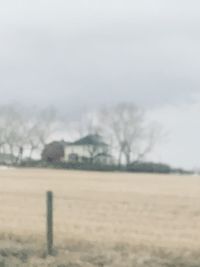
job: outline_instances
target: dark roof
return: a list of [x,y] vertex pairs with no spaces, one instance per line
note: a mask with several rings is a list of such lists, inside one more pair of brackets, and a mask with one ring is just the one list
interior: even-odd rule
[[99,146],[109,146],[104,142],[102,141],[102,137],[100,135],[96,134],[92,135],[88,135],[74,142],[67,142],[63,140],[59,141],[55,141],[51,142],[48,144],[46,145],[48,146],[53,144],[62,145],[63,147],[68,146],[82,146],[86,145]]
[[96,134],[94,135],[88,135],[70,144],[71,145],[78,145],[76,146],[82,145],[86,145],[101,146],[107,146],[107,144],[102,141],[102,137]]

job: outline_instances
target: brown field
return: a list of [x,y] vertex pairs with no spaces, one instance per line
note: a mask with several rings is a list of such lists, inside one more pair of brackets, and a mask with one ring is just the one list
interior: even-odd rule
[[[0,171],[0,267],[3,262],[9,266],[42,266],[77,267],[82,266],[86,267],[99,266],[150,266],[154,267],[161,266],[200,266],[200,177],[196,176],[160,175],[88,172],[32,169],[13,169]],[[45,243],[45,193],[48,189],[55,193],[55,256],[45,258],[43,254]]]

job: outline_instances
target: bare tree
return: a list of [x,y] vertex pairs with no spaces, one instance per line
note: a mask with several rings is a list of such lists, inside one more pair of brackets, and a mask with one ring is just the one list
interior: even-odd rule
[[97,112],[93,111],[89,112],[82,113],[80,117],[73,121],[68,124],[69,125],[68,132],[71,132],[71,139],[81,138],[88,135],[95,135],[100,133],[100,129],[98,120],[98,116]]
[[33,152],[37,150],[42,151],[49,138],[53,135],[59,122],[57,110],[51,107],[48,107],[42,110],[37,110],[33,112],[32,113],[29,117],[26,124],[27,140],[27,145],[29,148],[29,158],[31,158],[33,154]]
[[98,161],[100,158],[105,157],[108,155],[108,145],[105,143],[104,142],[101,136],[97,134],[93,134],[88,137],[85,137],[90,139],[88,143],[85,147],[89,155],[89,157],[90,163],[94,163]]
[[101,135],[101,128],[99,123],[99,119],[98,112],[96,111],[89,111],[91,112],[86,112],[81,114],[76,120],[69,122],[68,123],[68,135],[70,131],[71,136],[71,140],[75,141],[81,139],[84,143],[84,147],[85,151],[87,151],[88,156],[87,160],[90,160],[90,163],[94,163],[100,159],[100,157],[105,157],[108,153],[108,146],[105,144]]
[[30,153],[29,154],[30,159],[35,150],[41,151],[48,139],[53,133],[58,123],[58,119],[57,112],[54,108],[48,107],[42,110],[39,109],[22,106],[18,104],[0,105],[0,149],[1,153],[11,155],[16,162],[20,162],[23,158],[24,154]]
[[114,152],[118,154],[118,164],[121,165],[123,160],[127,165],[133,162],[139,161],[145,157],[152,149],[156,139],[156,129],[147,125],[145,118],[145,113],[135,105],[131,103],[122,103],[114,107],[105,109],[101,112],[100,117],[103,133],[108,137],[113,148]]
[[25,133],[24,129],[25,123],[25,118],[23,117],[23,113],[20,107],[13,104],[14,105],[5,105],[0,107],[0,137],[1,153],[8,154],[13,156],[12,158],[17,160],[23,156],[23,152],[25,143]]

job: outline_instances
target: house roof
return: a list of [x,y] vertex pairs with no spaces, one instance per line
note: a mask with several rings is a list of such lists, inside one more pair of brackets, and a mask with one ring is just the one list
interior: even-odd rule
[[102,141],[102,137],[100,135],[96,134],[93,135],[91,134],[77,140],[78,141],[71,142],[67,142],[63,140],[59,141],[54,141],[48,144],[48,145],[52,144],[56,144],[61,145],[64,147],[69,146],[86,146],[90,145],[95,146],[107,146],[109,145]]
[[107,144],[102,141],[102,137],[100,135],[94,134],[96,135],[88,135],[70,144],[71,145],[82,146],[86,145],[99,146],[107,146]]

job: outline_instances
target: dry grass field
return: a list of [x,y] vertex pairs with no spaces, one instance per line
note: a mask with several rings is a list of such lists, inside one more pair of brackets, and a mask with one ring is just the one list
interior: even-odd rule
[[[42,266],[75,267],[110,266],[114,267],[149,266],[155,267],[160,266],[180,266],[195,267],[200,266],[200,177],[196,176],[160,175],[88,172],[33,169],[11,169],[7,170],[0,170],[0,266]],[[45,194],[46,190],[52,190],[55,196],[54,204],[55,210],[54,218],[55,222],[55,257],[45,257]]]

